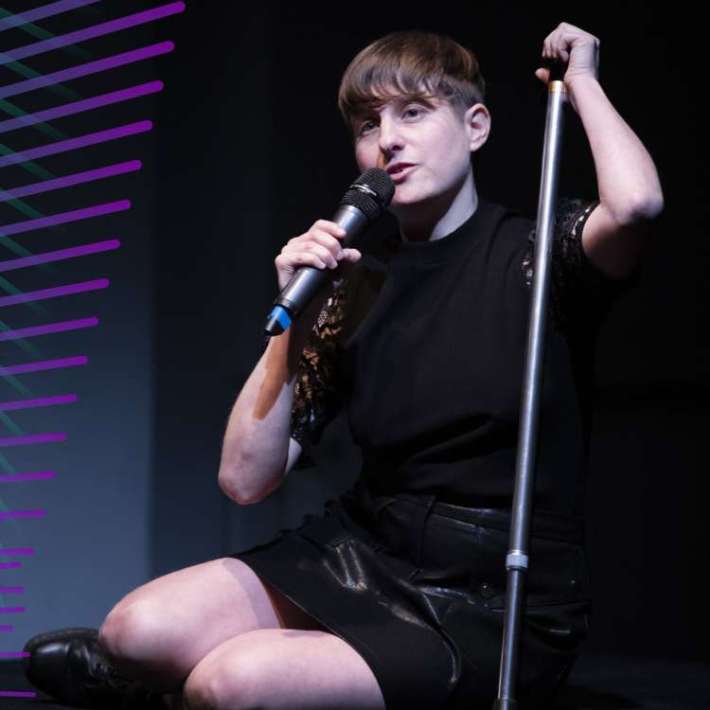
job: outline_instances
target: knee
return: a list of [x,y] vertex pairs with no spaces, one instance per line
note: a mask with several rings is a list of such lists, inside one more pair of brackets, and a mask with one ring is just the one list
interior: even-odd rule
[[115,607],[108,615],[99,629],[99,642],[109,657],[115,660],[134,660],[138,661],[154,657],[160,646],[165,646],[166,640],[158,627],[159,621],[158,612],[147,603],[136,603],[122,607]]
[[232,664],[227,668],[218,663],[202,663],[197,665],[189,675],[183,687],[183,701],[187,710],[242,710],[263,706],[257,699],[258,695],[255,675],[250,672],[248,660],[237,664]]

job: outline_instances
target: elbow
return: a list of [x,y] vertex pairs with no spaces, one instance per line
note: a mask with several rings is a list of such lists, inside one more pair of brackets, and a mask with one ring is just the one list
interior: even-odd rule
[[652,222],[660,216],[664,208],[664,198],[661,190],[651,195],[642,196],[632,202],[628,208],[625,217],[620,223],[627,225]]
[[638,220],[648,222],[656,220],[664,210],[664,204],[663,195],[659,194],[658,196],[640,203],[635,212]]
[[237,464],[229,467],[222,465],[218,475],[218,486],[226,496],[240,505],[249,505],[257,503],[265,499],[281,482],[269,477],[270,485],[264,486],[264,477],[249,475],[247,466]]
[[252,497],[238,485],[235,482],[232,478],[226,478],[220,473],[218,480],[218,484],[222,492],[231,500],[240,505],[249,505],[258,501]]

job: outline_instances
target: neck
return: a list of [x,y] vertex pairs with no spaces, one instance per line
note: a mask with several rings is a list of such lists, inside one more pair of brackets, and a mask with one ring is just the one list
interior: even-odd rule
[[478,197],[472,171],[469,171],[465,180],[458,189],[418,205],[409,207],[405,210],[398,210],[396,215],[398,219],[401,237],[403,241],[431,241],[443,238],[454,231],[473,215],[478,205]]

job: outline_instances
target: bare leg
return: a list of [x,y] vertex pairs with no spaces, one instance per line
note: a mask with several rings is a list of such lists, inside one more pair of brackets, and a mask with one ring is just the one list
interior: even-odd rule
[[254,630],[290,627],[310,629],[323,629],[320,625],[273,588],[269,587],[243,562],[234,558],[221,558],[183,569],[155,579],[131,592],[112,609],[100,629],[100,642],[118,669],[128,677],[139,679],[155,691],[178,692],[191,671],[210,651],[231,638]]
[[333,710],[337,709],[384,710],[385,703],[377,681],[368,664],[349,644],[331,633],[316,630],[260,629],[231,638],[214,649],[193,669],[184,686],[184,702],[186,710],[239,710],[245,708],[267,708],[271,710]]

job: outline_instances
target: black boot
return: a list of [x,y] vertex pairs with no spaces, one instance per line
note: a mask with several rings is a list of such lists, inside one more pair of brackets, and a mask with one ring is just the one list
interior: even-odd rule
[[141,682],[124,678],[113,668],[98,641],[98,630],[89,628],[69,628],[37,635],[26,642],[23,650],[31,655],[23,660],[25,675],[32,685],[53,698],[65,704],[83,708],[98,708],[110,710],[165,710],[161,693],[148,690]]

